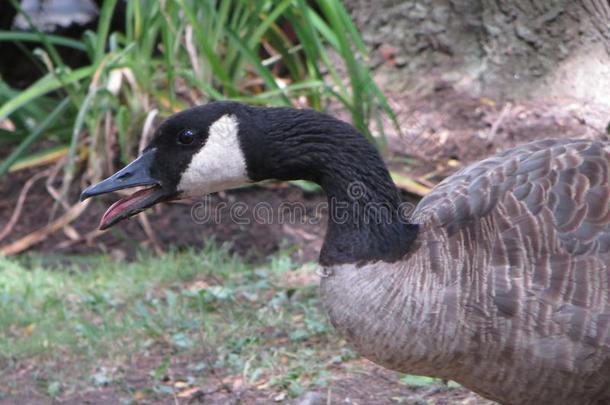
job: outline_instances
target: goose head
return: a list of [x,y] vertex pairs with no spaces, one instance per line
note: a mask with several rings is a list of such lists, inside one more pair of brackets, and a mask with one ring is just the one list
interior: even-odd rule
[[156,204],[167,201],[203,195],[235,187],[249,182],[246,159],[240,140],[240,127],[248,127],[250,119],[238,103],[213,103],[206,106],[193,108],[176,114],[162,122],[155,132],[151,141],[139,157],[108,178],[84,190],[81,195],[81,199],[125,189],[141,186],[145,187],[112,205],[103,216],[100,223],[100,229],[106,229]]
[[[288,180],[304,179],[318,183],[325,190],[329,200],[329,210],[342,205],[346,212],[341,221],[330,221],[322,256],[341,256],[343,261],[355,259],[378,245],[385,252],[389,248],[378,239],[370,236],[384,234],[370,224],[361,223],[356,216],[368,202],[387,205],[391,222],[397,219],[399,200],[398,193],[381,158],[374,147],[351,125],[322,113],[306,109],[254,107],[234,102],[215,102],[176,113],[161,123],[154,134],[150,143],[138,158],[110,177],[84,190],[81,199],[120,190],[141,186],[145,187],[112,205],[101,218],[100,228],[105,229],[154,205],[166,201],[199,196],[267,179]],[[388,234],[403,234],[393,227]]]

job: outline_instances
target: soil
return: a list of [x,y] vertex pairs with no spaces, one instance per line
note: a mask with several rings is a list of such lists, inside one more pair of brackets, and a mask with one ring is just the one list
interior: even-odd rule
[[[364,359],[358,359],[336,365],[329,365],[328,370],[333,376],[327,388],[307,391],[295,398],[288,397],[285,393],[269,388],[265,383],[245,385],[240,376],[224,376],[220,373],[208,372],[211,376],[206,384],[189,387],[184,382],[192,371],[188,367],[196,359],[173,356],[169,372],[161,383],[168,387],[175,387],[176,395],[172,395],[151,392],[150,387],[158,386],[159,382],[152,377],[158,364],[163,360],[162,353],[153,353],[144,357],[139,357],[124,365],[124,376],[121,383],[122,388],[117,388],[117,384],[93,387],[74,393],[63,395],[58,403],[69,405],[134,403],[145,404],[258,405],[266,404],[311,405],[341,404],[356,405],[384,405],[409,404],[448,405],[452,404],[491,405],[495,404],[463,388],[450,387],[443,383],[411,385],[401,381],[397,373],[384,369]],[[26,404],[30,405],[49,404],[49,399],[32,390],[21,395],[4,399],[0,398],[0,405]],[[26,367],[16,372],[12,384],[31,384],[30,378],[20,378],[32,372]]]
[[[258,261],[279,250],[304,240],[311,242],[297,249],[294,256],[301,261],[316,259],[316,250],[320,248],[325,220],[312,218],[316,207],[326,201],[323,195],[307,193],[297,187],[283,184],[275,186],[251,187],[246,189],[220,193],[201,200],[160,205],[144,214],[152,227],[152,239],[144,230],[141,215],[123,222],[106,232],[96,232],[102,213],[119,198],[115,196],[98,198],[91,203],[84,214],[70,225],[79,234],[79,239],[72,239],[63,231],[51,235],[34,248],[38,252],[57,254],[84,254],[109,253],[118,258],[133,258],[142,250],[163,250],[201,247],[207,240],[212,239],[218,243],[230,243],[233,251],[254,261]],[[3,243],[8,244],[38,229],[50,220],[50,208],[54,203],[41,179],[31,190],[24,206],[22,218]],[[265,224],[256,217],[254,208],[259,202],[264,202],[278,213],[280,204],[288,202],[298,203],[306,215],[292,223],[280,224],[276,219]],[[0,202],[0,227],[7,223],[12,212],[21,186],[32,173],[24,172],[0,184],[0,193],[9,197]],[[228,207],[237,202],[245,208],[246,214],[239,217],[240,221],[234,221]],[[78,191],[75,187],[73,191],[75,201]],[[213,218],[204,218],[206,213]]]

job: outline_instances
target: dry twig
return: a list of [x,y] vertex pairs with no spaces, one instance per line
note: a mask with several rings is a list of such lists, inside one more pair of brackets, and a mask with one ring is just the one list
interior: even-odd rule
[[503,108],[500,113],[498,117],[492,125],[488,134],[487,137],[488,142],[492,143],[500,127],[508,114],[511,110],[513,106],[509,103],[507,103]]
[[106,232],[96,229],[84,235],[80,235],[80,239],[72,239],[63,241],[57,244],[56,247],[58,249],[66,249],[76,244],[84,241],[86,244],[91,245],[97,237],[102,235]]
[[55,203],[51,210],[50,220],[55,217],[59,203],[67,212],[70,208],[70,205],[63,199],[60,193],[52,184],[57,177],[60,171],[66,164],[66,158],[59,160],[53,167],[45,183],[47,191],[55,201]]
[[19,196],[14,210],[9,221],[4,227],[0,233],[0,241],[4,239],[11,232],[18,221],[22,211],[28,192],[35,182],[46,175],[47,175],[51,172],[49,170],[45,170],[38,173],[31,177],[24,185],[21,191]]
[[14,255],[22,252],[34,245],[41,242],[54,232],[56,232],[79,217],[89,204],[90,200],[88,200],[72,206],[69,210],[56,220],[47,225],[8,245],[0,248],[0,255]]
[[156,253],[162,253],[162,248],[155,235],[147,215],[143,212],[138,215],[138,219],[144,231],[151,242],[151,243]]

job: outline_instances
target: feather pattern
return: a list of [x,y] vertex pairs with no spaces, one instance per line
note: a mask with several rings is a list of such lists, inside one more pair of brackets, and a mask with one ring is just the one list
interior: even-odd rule
[[610,146],[603,142],[584,140],[543,140],[517,147],[468,167],[445,180],[423,199],[413,214],[413,221],[421,226],[416,245],[404,260],[393,264],[378,262],[359,267],[343,264],[325,269],[329,276],[321,280],[321,293],[332,322],[365,356],[384,366],[405,372],[433,375],[455,380],[487,397],[506,404],[610,404],[610,197]]

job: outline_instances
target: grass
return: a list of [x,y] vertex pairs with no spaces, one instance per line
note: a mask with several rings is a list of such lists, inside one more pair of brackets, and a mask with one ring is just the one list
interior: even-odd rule
[[[70,183],[78,174],[78,162],[86,163],[89,177],[101,177],[100,168],[108,167],[107,162],[128,161],[137,153],[148,122],[207,100],[232,99],[256,104],[309,106],[322,110],[331,102],[340,103],[351,115],[353,124],[371,139],[370,121],[378,122],[381,114],[394,115],[385,98],[374,82],[366,65],[366,51],[360,36],[340,0],[309,2],[305,0],[260,1],[234,0],[169,0],[161,2],[150,0],[125,2],[125,26],[115,32],[111,28],[112,17],[122,2],[109,0],[103,2],[97,28],[76,39],[41,33],[32,24],[30,32],[0,32],[0,41],[15,42],[40,69],[41,78],[24,89],[14,89],[0,79],[0,122],[11,123],[0,130],[0,144],[12,145],[12,152],[0,165],[0,175],[46,158],[62,146],[67,157],[62,192],[66,194]],[[84,54],[89,63],[74,69],[63,59],[61,50],[68,48]],[[21,11],[18,1],[10,0],[14,7]],[[34,44],[34,49],[24,44]]]
[[[347,395],[352,397],[359,392],[377,392],[379,403],[445,403],[456,395],[468,396],[454,382],[447,386],[432,378],[404,375],[394,377],[394,385],[388,385],[388,377],[367,374],[366,367],[330,326],[320,304],[313,264],[300,266],[292,262],[286,252],[275,255],[262,265],[252,265],[229,253],[226,248],[209,244],[201,251],[176,251],[153,257],[144,253],[135,262],[115,261],[106,257],[31,256],[14,259],[0,258],[0,398],[16,403],[38,400],[99,403],[189,403],[195,390],[215,392],[232,386],[256,396],[238,403],[285,403],[309,390],[332,393],[337,372],[347,384]],[[214,403],[235,403],[234,398]]]
[[125,376],[118,365],[134,363],[152,354],[155,364],[148,376],[151,382],[148,389],[156,395],[171,395],[181,390],[176,385],[177,377],[170,379],[167,375],[174,359],[187,358],[189,363],[180,378],[192,385],[214,370],[221,370],[223,375],[240,375],[245,384],[265,384],[294,396],[300,394],[307,386],[324,384],[325,362],[318,360],[325,355],[304,342],[322,342],[337,354],[351,358],[353,353],[341,349],[339,339],[333,335],[320,307],[315,286],[285,287],[281,282],[296,266],[282,254],[257,268],[229,254],[226,249],[209,246],[201,252],[176,252],[153,258],[143,255],[137,262],[110,261],[106,258],[74,258],[68,266],[61,259],[55,264],[47,257],[32,257],[20,260],[0,259],[0,380],[4,381],[0,396],[19,389],[23,382],[6,383],[25,364],[36,364],[35,373],[39,394],[57,397],[92,386],[112,385],[121,392]]

